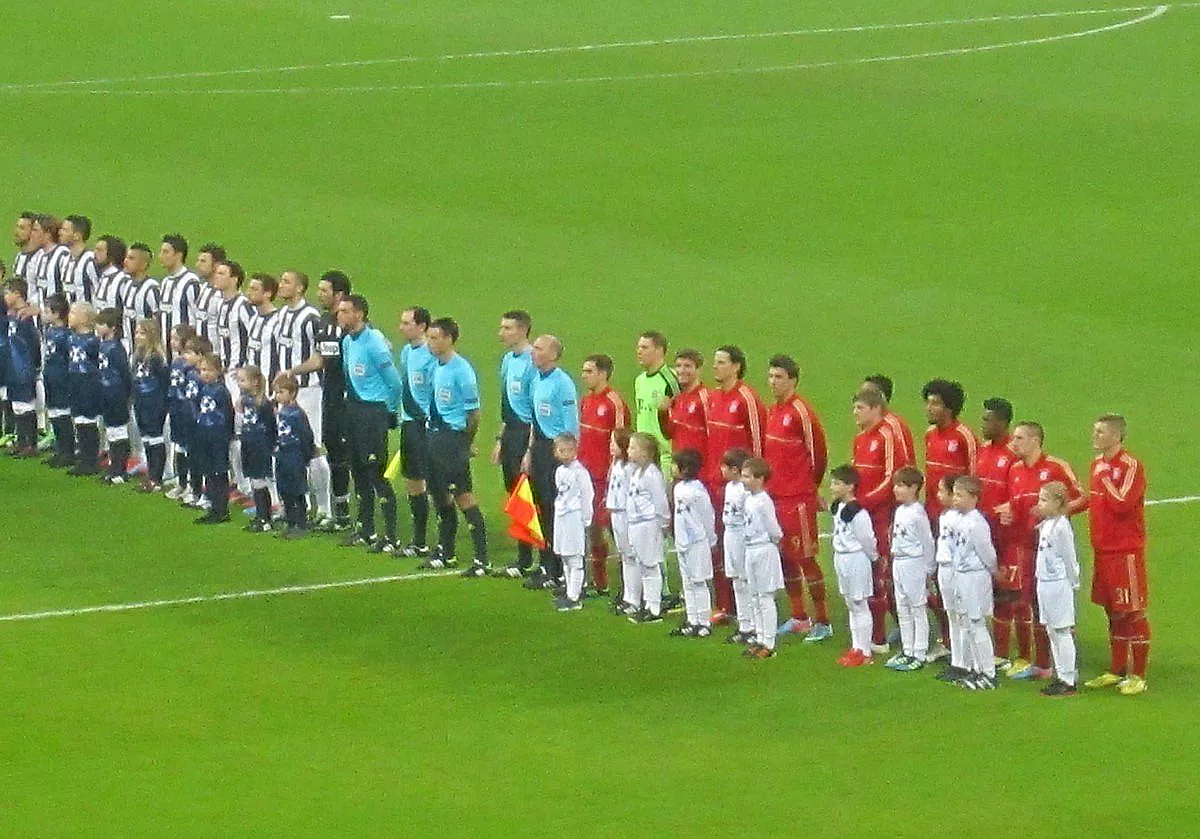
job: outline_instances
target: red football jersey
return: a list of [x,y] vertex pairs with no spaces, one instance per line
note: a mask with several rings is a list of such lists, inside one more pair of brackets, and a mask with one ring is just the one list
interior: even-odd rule
[[767,485],[767,491],[774,498],[810,497],[817,494],[827,467],[827,451],[825,433],[819,417],[806,400],[799,396],[793,396],[785,402],[773,404],[767,408],[766,432],[764,446],[764,457],[771,466],[772,474]]
[[1009,494],[1013,517],[1014,536],[1031,543],[1036,537],[1036,527],[1039,521],[1033,514],[1041,487],[1050,482],[1059,481],[1066,485],[1069,497],[1068,514],[1073,515],[1088,507],[1088,500],[1067,461],[1044,454],[1032,465],[1027,465],[1019,458],[1012,466],[1009,473]]
[[[665,435],[670,439],[672,451],[676,453],[685,449],[694,449],[701,454],[702,466],[701,479],[707,483],[710,466],[707,454],[707,419],[710,391],[704,384],[697,384],[689,390],[680,393],[674,397],[668,410],[663,425]],[[720,479],[718,462],[714,468],[716,479]]]
[[1011,449],[1010,438],[1006,436],[1002,440],[989,441],[980,446],[977,451],[975,473],[981,481],[982,491],[978,508],[991,526],[997,542],[1004,531],[995,513],[998,506],[1009,502],[1009,472],[1018,459]]
[[719,474],[719,465],[725,453],[734,448],[744,448],[755,456],[762,456],[763,432],[766,420],[766,409],[755,391],[749,386],[739,381],[731,390],[709,389],[709,398],[707,420],[707,458],[710,464],[709,474]]
[[956,421],[945,429],[934,425],[929,427],[925,434],[926,467],[925,472],[926,510],[935,527],[943,508],[937,498],[937,488],[942,478],[949,475],[976,475],[978,441],[973,431],[960,421]]
[[898,461],[897,468],[916,464],[914,437],[911,429],[907,422],[897,414],[885,409],[882,420],[889,425],[895,435]]
[[859,473],[860,481],[855,498],[875,519],[877,511],[890,511],[896,504],[892,483],[894,472],[901,467],[901,445],[891,424],[884,419],[870,428],[856,434],[853,443],[853,464]]
[[1145,471],[1140,462],[1121,448],[1111,460],[1101,456],[1094,459],[1091,471],[1089,516],[1092,547],[1097,552],[1139,553],[1144,551],[1146,539],[1144,519],[1144,509],[1146,482]]
[[580,403],[580,435],[578,451],[578,458],[595,481],[603,481],[607,479],[611,459],[610,446],[612,432],[617,428],[628,427],[631,420],[629,407],[620,395],[609,386],[597,394],[585,394]]

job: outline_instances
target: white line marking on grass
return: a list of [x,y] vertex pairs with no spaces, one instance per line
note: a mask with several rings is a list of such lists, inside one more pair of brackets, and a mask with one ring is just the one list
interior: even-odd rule
[[116,613],[185,605],[259,598],[281,595],[306,593],[450,576],[456,572],[442,571],[383,576],[331,582],[289,586],[227,593],[94,606],[0,615],[0,622],[28,621],[59,617],[70,617],[102,613]]
[[[520,57],[734,41],[744,41],[817,35],[902,30],[951,26],[1140,12],[1166,10],[1165,6],[1129,6],[1125,7],[1059,11],[900,23],[869,24],[750,33],[719,34],[642,39],[590,44],[444,54],[436,56],[411,56],[207,71],[195,71],[150,75],[37,82],[0,84],[0,92],[16,93],[34,91],[52,92],[56,89],[86,87],[89,93],[102,92],[90,88],[107,85],[301,72],[306,71],[457,61],[486,58]],[[783,69],[802,69],[810,67],[837,66],[834,62],[810,65],[791,65]],[[633,78],[667,78],[688,76],[694,74],[658,74]],[[565,83],[592,79],[567,80],[526,83],[530,84]],[[390,88],[386,89],[428,89],[437,85]],[[1174,4],[1180,8],[1200,6],[1200,2]],[[1019,44],[1006,44],[972,49],[978,51]],[[263,91],[229,91],[234,92],[286,92],[285,88]],[[1107,30],[1101,29],[1063,37],[1075,37]],[[873,61],[901,60],[905,57],[869,59]],[[476,86],[495,86],[502,83],[476,83]],[[594,80],[617,80],[625,77],[605,77]],[[202,93],[218,93],[226,91],[194,91]],[[764,68],[756,72],[769,72],[773,68]],[[121,91],[135,94],[142,91]]]
[[[32,621],[54,618],[139,611],[159,608],[261,598],[274,596],[371,586],[376,585],[457,576],[456,571],[440,571],[381,576],[349,580],[299,585],[216,594],[103,605],[0,615],[0,623]],[[1200,495],[1187,495],[1177,497],[1148,500],[1144,503],[1148,506],[1181,504],[1200,502]],[[828,540],[832,535],[824,532],[819,534],[819,539]]]
[[331,14],[328,19],[335,21],[342,21],[351,19],[351,16],[348,14]]

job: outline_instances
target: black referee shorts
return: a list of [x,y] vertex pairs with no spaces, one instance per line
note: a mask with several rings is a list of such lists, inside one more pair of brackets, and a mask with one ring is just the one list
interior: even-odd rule
[[443,430],[429,430],[427,437],[429,464],[430,468],[428,482],[429,493],[436,503],[440,503],[448,495],[455,497],[473,490],[473,484],[470,463],[470,445],[466,431]]
[[322,404],[322,444],[326,452],[331,465],[346,465],[350,462],[346,436],[347,432],[347,410],[345,400],[331,400],[327,393]]
[[400,440],[403,477],[408,480],[428,480],[430,476],[430,461],[427,430],[424,421],[403,421],[400,431]]
[[348,401],[344,418],[347,444],[352,468],[366,468],[372,472],[377,465],[380,475],[386,467],[388,451],[389,412],[385,404]]
[[530,426],[526,424],[506,424],[500,439],[501,448],[500,461],[506,491],[511,492],[521,472],[521,462],[528,448],[530,430]]

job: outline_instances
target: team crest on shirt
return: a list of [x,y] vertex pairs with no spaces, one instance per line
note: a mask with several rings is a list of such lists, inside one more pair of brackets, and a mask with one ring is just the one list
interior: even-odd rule
[[1113,468],[1111,471],[1111,476],[1113,481],[1119,481],[1121,477],[1121,468]]
[[414,371],[410,376],[411,382],[417,385],[421,385],[425,384],[425,378],[423,372],[418,371]]
[[108,357],[104,355],[101,355],[98,360],[98,366],[100,370],[108,370],[110,365]]
[[281,419],[278,423],[278,435],[282,437],[287,437],[292,435],[292,428],[289,422],[286,420]]
[[949,452],[956,452],[958,449],[958,445],[957,441],[949,441],[947,447]]
[[738,402],[732,402],[729,406],[729,413],[736,413],[738,409]]
[[696,413],[696,403],[692,403],[687,406],[688,413]]
[[543,403],[538,405],[538,411],[539,415],[547,417],[551,416],[552,410],[552,406],[548,403]]
[[1050,479],[1050,474],[1048,470],[1039,470],[1039,480],[1046,481]]
[[1004,468],[1008,462],[1006,457],[1000,457],[997,461],[997,466],[1000,468]]
[[72,347],[70,350],[70,362],[75,365],[82,364],[86,361],[86,354],[82,347]]
[[519,395],[522,391],[522,382],[518,379],[512,379],[509,384],[509,392],[514,395]]
[[607,411],[606,406],[600,405],[597,410],[597,415],[602,417],[606,415]]
[[870,444],[869,450],[873,452],[878,450],[879,446],[879,442],[876,440],[872,440]]
[[200,400],[199,406],[201,413],[214,413],[217,409],[217,404],[215,399],[210,396],[203,396]]
[[366,373],[366,368],[365,364],[361,363],[357,363],[353,366],[352,371],[355,376],[364,376]]
[[785,415],[782,420],[782,425],[786,426],[790,426],[792,422],[792,417],[789,415]]

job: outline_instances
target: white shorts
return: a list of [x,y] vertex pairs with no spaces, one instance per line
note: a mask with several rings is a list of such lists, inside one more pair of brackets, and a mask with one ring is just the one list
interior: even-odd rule
[[631,553],[638,564],[647,567],[664,564],[664,543],[662,530],[656,521],[635,523],[628,526]]
[[307,416],[317,446],[323,448],[323,424],[322,419],[323,397],[323,387],[319,386],[300,387],[297,394],[297,403]]
[[578,555],[582,556],[586,552],[587,544],[586,535],[581,511],[576,510],[561,515],[555,514],[553,525],[553,552],[562,557]]
[[955,573],[952,565],[946,564],[939,564],[937,568],[937,583],[942,602],[942,608],[947,612],[959,613],[957,605],[957,595],[955,589]]
[[845,554],[834,553],[834,568],[838,583],[839,593],[845,598],[851,600],[867,599],[873,595],[873,570],[871,561],[867,555],[861,552]]
[[679,549],[677,554],[681,580],[685,582],[695,582],[711,580],[713,575],[712,550],[707,541],[701,541],[685,548]]
[[753,594],[771,594],[784,588],[782,565],[778,547],[774,544],[745,546],[746,579]]
[[238,384],[236,371],[230,371],[225,374],[224,379],[226,387],[229,392],[234,415],[235,433],[240,432],[242,421],[240,400],[241,394],[240,387]]
[[632,555],[629,540],[629,530],[626,511],[613,509],[610,513],[610,524],[618,556],[623,559],[632,559]]
[[730,578],[747,579],[747,572],[745,554],[746,548],[744,540],[744,530],[738,529],[726,528],[723,535],[723,552],[725,573]]
[[1037,581],[1037,593],[1039,613],[1039,621],[1049,629],[1059,629],[1073,627],[1075,623],[1075,600],[1074,589],[1068,579],[1049,581]]
[[956,572],[954,584],[956,592],[956,611],[972,620],[977,620],[989,617],[993,614],[993,579],[986,569],[966,572]]
[[899,605],[904,605],[911,608],[921,608],[926,605],[928,594],[927,577],[923,560],[918,558],[894,560],[892,568],[895,602]]

